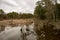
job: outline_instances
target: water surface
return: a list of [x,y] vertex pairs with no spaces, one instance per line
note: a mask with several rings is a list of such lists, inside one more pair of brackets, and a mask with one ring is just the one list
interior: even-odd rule
[[[33,40],[37,40],[37,36],[34,30],[33,31],[34,27],[34,23],[33,23],[29,25],[18,25],[13,27],[9,25],[6,26],[3,31],[0,32],[0,40]],[[29,30],[27,33],[26,28],[30,29]],[[25,34],[26,33],[26,35],[22,35]],[[21,31],[22,28],[22,33]],[[25,39],[23,39],[23,38],[24,38]]]

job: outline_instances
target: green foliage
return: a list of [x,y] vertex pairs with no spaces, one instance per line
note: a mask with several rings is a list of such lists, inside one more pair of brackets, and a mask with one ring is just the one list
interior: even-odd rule
[[57,4],[57,9],[56,13],[58,17],[59,20],[60,18],[60,4]]
[[1,8],[0,10],[0,14],[4,14],[4,12]]
[[12,12],[8,13],[5,14],[3,10],[1,8],[0,13],[0,20],[11,19],[17,19],[28,18],[33,18],[33,14],[29,13],[20,13],[20,14],[16,12]]
[[4,11],[1,9],[0,10],[0,20],[3,20],[5,17]]
[[9,19],[14,19],[18,18],[18,13],[16,12],[10,12],[12,13],[8,13],[7,15]]
[[42,19],[45,19],[46,18],[45,15],[46,10],[42,5],[41,6],[39,2],[37,2],[37,5],[34,12],[35,17]]
[[33,15],[29,13],[22,13],[24,14],[20,14],[19,18],[33,18]]
[[57,3],[55,6],[55,12],[54,10],[55,16],[56,21],[57,19],[60,20],[60,4]]
[[16,19],[27,18],[32,18],[34,16],[31,14],[27,13],[23,13],[19,14],[16,12],[10,12],[12,13],[8,13],[7,15],[9,19]]

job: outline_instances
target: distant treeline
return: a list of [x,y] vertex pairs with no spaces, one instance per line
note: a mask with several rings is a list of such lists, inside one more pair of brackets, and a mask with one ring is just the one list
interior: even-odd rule
[[23,19],[28,18],[32,18],[33,16],[33,14],[29,13],[19,13],[15,12],[5,13],[1,8],[0,11],[0,20],[9,19],[21,19],[25,18]]

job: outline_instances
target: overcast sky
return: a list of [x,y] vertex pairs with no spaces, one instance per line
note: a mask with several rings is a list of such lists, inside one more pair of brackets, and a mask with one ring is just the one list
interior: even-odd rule
[[[35,6],[35,5],[38,0],[0,0],[0,9],[2,9],[6,12],[13,12],[11,11],[20,12],[24,12],[27,13],[25,12],[29,13],[33,13]],[[58,2],[59,2],[59,1],[58,0]]]
[[33,13],[35,7],[35,3],[39,0],[0,0],[0,9],[2,9],[6,12],[13,12],[11,11],[22,12]]

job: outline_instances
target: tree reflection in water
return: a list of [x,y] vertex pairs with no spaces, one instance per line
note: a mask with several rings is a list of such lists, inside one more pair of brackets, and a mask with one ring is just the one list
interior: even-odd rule
[[5,26],[4,25],[0,25],[0,32],[5,30]]

